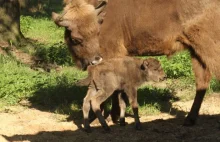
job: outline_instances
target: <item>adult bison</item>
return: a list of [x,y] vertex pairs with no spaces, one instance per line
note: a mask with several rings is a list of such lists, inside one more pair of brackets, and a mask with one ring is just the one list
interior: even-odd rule
[[[63,17],[72,19],[72,24],[76,24],[76,28],[71,31],[80,35],[81,35],[81,39],[74,39],[70,31],[66,30],[65,38],[71,52],[75,60],[84,67],[98,58],[102,58],[105,59],[117,56],[134,55],[165,55],[169,56],[184,49],[189,50],[191,55],[193,68],[196,80],[196,95],[191,109],[185,120],[184,125],[194,125],[198,116],[199,110],[210,81],[212,75],[213,75],[220,79],[220,64],[219,60],[220,50],[220,13],[219,0],[146,0],[109,0],[105,10],[106,14],[104,21],[99,32],[99,24],[92,24],[98,21],[96,17],[94,19],[95,9],[86,9],[83,0],[74,0],[72,9],[68,11],[71,15],[71,17]],[[83,16],[79,16],[80,14],[85,12],[90,13]]]
[[[64,37],[70,52],[72,53],[72,56],[75,61],[77,66],[85,70],[87,67],[91,62],[92,61],[96,61],[101,60],[100,55],[98,52],[99,48],[98,36],[99,30],[99,25],[100,21],[102,21],[103,12],[102,11],[101,17],[96,15],[100,15],[102,7],[103,6],[104,7],[106,2],[101,2],[103,3],[99,4],[98,0],[64,0],[63,2],[65,5],[64,9],[62,14],[60,15],[54,12],[52,14],[52,18],[57,25],[60,26],[66,27],[65,33]],[[97,9],[95,10],[94,6],[96,6],[97,4]],[[87,48],[82,48],[82,47],[86,47]],[[87,59],[83,58],[86,57]]]

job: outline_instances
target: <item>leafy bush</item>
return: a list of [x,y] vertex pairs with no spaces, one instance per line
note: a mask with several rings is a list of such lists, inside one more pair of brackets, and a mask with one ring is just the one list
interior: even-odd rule
[[21,31],[24,35],[25,34],[30,30],[33,28],[31,24],[33,19],[33,18],[29,16],[21,16],[20,19],[20,25],[23,25],[21,27]]
[[52,45],[48,47],[43,47],[42,45],[36,49],[35,55],[41,58],[44,62],[51,63],[55,63],[59,65],[64,65],[68,66],[70,65],[74,65],[73,61],[72,63],[72,58],[69,51],[68,50],[65,44],[61,42],[59,43],[57,43]]
[[220,81],[214,78],[214,79],[211,80],[210,85],[210,89],[215,92],[220,92]]
[[157,58],[161,61],[163,68],[167,75],[167,77],[172,78],[187,77],[191,77],[193,75],[192,70],[191,60],[190,56],[188,52],[181,52],[183,53],[179,53],[171,57],[171,59],[167,59],[167,57],[159,57]]

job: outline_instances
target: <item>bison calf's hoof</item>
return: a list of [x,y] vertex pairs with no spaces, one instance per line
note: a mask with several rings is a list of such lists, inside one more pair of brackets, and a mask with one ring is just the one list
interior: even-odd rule
[[120,125],[121,126],[125,126],[126,125],[125,118],[120,118],[120,123],[119,121]]
[[119,118],[119,116],[115,114],[112,114],[111,112],[111,116],[113,123],[117,123]]
[[103,126],[103,127],[105,131],[106,132],[110,132],[112,130],[107,126]]
[[196,120],[189,117],[186,117],[184,121],[183,126],[194,126],[196,122]]
[[89,127],[85,127],[84,130],[85,132],[90,133],[92,132],[91,128]]
[[138,130],[142,130],[142,127],[140,122],[139,122],[135,124],[135,129]]

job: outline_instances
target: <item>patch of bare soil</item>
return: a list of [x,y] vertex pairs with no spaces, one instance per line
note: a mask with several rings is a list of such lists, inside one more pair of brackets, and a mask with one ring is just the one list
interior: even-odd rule
[[[29,65],[33,65],[35,62],[34,58],[30,55],[20,50],[13,46],[10,46],[9,48],[8,44],[4,45],[1,43],[0,48],[0,54],[7,55],[6,51],[5,50],[10,50],[8,51],[19,61],[25,64]],[[6,49],[4,50],[2,49]]]
[[153,141],[174,142],[186,141],[213,142],[220,141],[220,132],[218,120],[220,119],[220,94],[213,94],[205,98],[200,112],[200,116],[196,125],[192,127],[185,127],[181,125],[184,119],[185,115],[189,110],[192,104],[192,101],[182,102],[177,102],[173,103],[170,113],[162,113],[158,115],[146,116],[141,116],[140,119],[143,125],[143,131],[135,131],[133,123],[133,118],[127,116],[126,119],[127,125],[123,127],[112,123],[110,120],[108,123],[111,128],[111,133],[105,133],[98,123],[93,123],[92,128],[93,132],[88,134],[82,130],[81,125],[82,120],[78,120],[66,121],[66,115],[62,115],[49,112],[45,112],[32,108],[27,108],[19,106],[7,108],[7,113],[0,113],[0,141],[2,142],[6,141],[19,142],[82,142],[139,142],[155,142]]

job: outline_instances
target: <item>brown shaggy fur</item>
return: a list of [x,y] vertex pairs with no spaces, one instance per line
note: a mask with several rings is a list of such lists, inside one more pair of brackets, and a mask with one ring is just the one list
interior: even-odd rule
[[[98,19],[94,6],[87,3],[83,0],[69,0],[65,1],[66,5],[64,8],[63,13],[60,15],[54,12],[52,14],[52,18],[55,23],[59,26],[61,26],[66,27],[65,34],[65,40],[71,53],[73,58],[76,62],[78,67],[85,69],[90,62],[95,60],[99,56],[98,49],[99,51],[98,40],[98,36],[99,30]],[[87,56],[88,60],[80,57]],[[97,54],[94,59],[94,54]],[[92,52],[88,52],[88,50],[90,51]]]
[[[109,128],[103,116],[101,115],[100,108],[101,103],[102,103],[117,90],[118,91],[122,91],[126,93],[134,112],[135,122],[136,129],[140,129],[141,127],[138,115],[137,89],[140,85],[146,81],[153,81],[157,82],[164,78],[165,74],[163,71],[159,61],[153,58],[149,58],[144,60],[130,57],[125,57],[121,58],[113,58],[105,61],[97,65],[91,66],[88,67],[89,77],[79,82],[80,85],[85,85],[89,84],[89,88],[86,96],[84,99],[83,106],[84,122],[84,126],[86,131],[90,131],[89,121],[88,120],[88,116],[90,108],[90,101],[93,110],[96,114],[98,118],[104,129],[108,131]],[[124,121],[125,109],[126,106],[122,101],[121,112],[121,120],[122,118]]]
[[[190,112],[185,120],[184,125],[192,125],[196,122],[201,104],[207,89],[212,75],[220,79],[220,64],[219,60],[220,50],[220,25],[219,27],[220,19],[220,0],[160,0],[109,0],[105,10],[106,12],[106,16],[104,22],[101,27],[99,36],[95,36],[99,42],[93,46],[94,48],[88,48],[85,45],[76,52],[72,50],[72,54],[76,57],[75,59],[85,66],[85,60],[89,62],[100,54],[105,59],[117,56],[134,55],[167,55],[169,56],[181,50],[186,49],[190,51],[192,58],[193,71],[194,71],[196,79],[196,96]],[[83,25],[79,31],[80,31],[84,28],[88,28],[90,25]],[[88,42],[88,46],[94,43]],[[76,46],[72,46],[73,49],[77,48]],[[73,14],[78,15],[77,11]],[[84,19],[84,17],[80,17],[80,19]],[[78,26],[81,26],[79,22]]]

